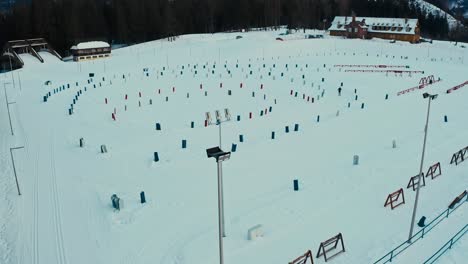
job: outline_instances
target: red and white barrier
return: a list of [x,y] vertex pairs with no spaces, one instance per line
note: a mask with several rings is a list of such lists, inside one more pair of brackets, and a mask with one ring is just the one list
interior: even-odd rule
[[423,89],[427,86],[431,85],[440,81],[440,79],[436,80],[435,79],[433,75],[430,76],[421,78],[421,79],[418,86],[412,87],[401,91],[397,93],[397,96],[399,96],[419,89]]
[[467,85],[468,85],[468,81],[465,81],[465,82],[456,86],[452,88],[447,90],[447,93],[450,93],[463,87]]
[[386,73],[391,72],[396,74],[401,73],[399,74],[406,73],[419,73],[423,74],[424,72],[425,71],[411,70],[345,70],[345,72],[357,72],[374,73]]
[[339,65],[334,65],[334,67],[347,67],[368,68],[407,68],[407,66],[399,65],[367,65],[349,64],[337,64]]

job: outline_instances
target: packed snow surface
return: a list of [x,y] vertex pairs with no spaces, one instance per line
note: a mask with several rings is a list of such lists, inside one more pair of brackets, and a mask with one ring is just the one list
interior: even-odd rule
[[[468,187],[468,161],[450,165],[452,154],[468,146],[468,85],[447,94],[446,90],[468,81],[468,49],[448,42],[413,44],[380,40],[350,40],[338,38],[307,39],[300,33],[281,37],[284,41],[275,40],[280,31],[180,36],[174,43],[161,40],[115,50],[111,58],[86,62],[62,62],[43,51],[44,64],[24,54],[25,68],[0,75],[3,86],[0,101],[9,103],[12,127],[11,132],[6,103],[0,112],[0,198],[0,264],[104,263],[218,264],[218,233],[217,168],[215,160],[207,158],[206,149],[219,145],[219,129],[215,124],[205,127],[206,112],[210,112],[214,123],[216,110],[230,109],[231,121],[221,123],[222,149],[229,152],[236,143],[236,150],[223,165],[223,181],[226,236],[224,240],[225,264],[287,263],[310,249],[315,256],[321,242],[342,233],[346,251],[328,262],[335,263],[372,263],[407,239],[416,192],[406,188],[410,178],[419,173],[428,101],[421,96],[425,92],[440,95],[431,104],[426,150],[423,171],[439,161],[443,174],[434,179],[427,177],[420,194],[416,220],[426,215],[428,222],[446,209],[448,204]],[[429,257],[467,223],[465,203],[392,262],[398,263],[419,263]],[[466,238],[462,238],[441,260],[467,260]],[[404,189],[405,203],[392,210],[384,205],[387,195],[400,189]],[[261,224],[263,236],[250,242],[247,238],[248,228]],[[22,147],[13,152],[21,196],[17,192],[9,148]],[[110,197],[116,193],[124,202],[121,211],[113,210]],[[435,81],[418,89],[421,78],[433,75]],[[142,190],[146,195],[146,204],[139,203]],[[299,183],[299,191],[292,190],[295,178]],[[359,165],[353,165],[354,155],[359,155]],[[101,154],[101,145],[106,145],[107,153]],[[159,161],[154,163],[154,152],[158,152]],[[314,263],[325,263],[322,256]],[[83,137],[84,147],[78,145]]]

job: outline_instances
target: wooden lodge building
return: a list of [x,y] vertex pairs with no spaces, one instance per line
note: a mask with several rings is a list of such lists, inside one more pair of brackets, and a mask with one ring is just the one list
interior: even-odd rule
[[101,58],[110,57],[111,52],[111,48],[109,44],[105,42],[99,41],[88,42],[80,43],[75,46],[71,47],[71,52],[73,56],[73,61],[79,61],[96,59]]
[[347,38],[353,38],[368,39],[375,38],[388,39],[402,41],[407,41],[413,43],[418,43],[420,40],[420,31],[419,24],[417,19],[397,18],[386,18],[364,17],[351,16],[353,17],[336,16],[329,30],[331,36],[343,36]]

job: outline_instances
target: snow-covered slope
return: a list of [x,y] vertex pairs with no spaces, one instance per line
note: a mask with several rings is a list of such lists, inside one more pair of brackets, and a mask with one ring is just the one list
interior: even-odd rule
[[[372,263],[407,238],[415,193],[406,188],[409,178],[418,174],[427,105],[423,92],[440,94],[432,103],[424,170],[441,161],[442,175],[433,180],[426,178],[426,186],[421,189],[417,220],[425,215],[430,222],[460,193],[468,187],[466,161],[457,166],[449,164],[452,154],[467,145],[468,85],[447,95],[446,90],[467,80],[468,49],[445,42],[413,44],[378,40],[369,41],[334,38],[307,40],[300,34],[287,36],[284,41],[275,40],[279,31],[181,36],[176,42],[156,41],[117,50],[107,59],[78,63],[57,61],[45,54],[45,64],[25,56],[26,66],[21,70],[0,75],[5,91],[0,92],[0,103],[9,100],[13,132],[11,136],[6,104],[0,113],[0,263],[64,264],[103,263],[218,264],[218,216],[216,163],[206,157],[206,149],[219,145],[218,126],[204,126],[205,112],[230,108],[232,120],[222,124],[222,148],[229,152],[235,143],[237,150],[223,165],[226,236],[224,240],[225,264],[286,264],[309,249],[316,253],[320,243],[339,233],[343,234],[346,252],[333,259],[332,263]],[[403,254],[394,263],[413,263],[431,256],[466,220],[466,203]],[[404,188],[406,203],[393,210],[383,206],[388,193]],[[264,236],[254,241],[247,240],[247,230],[258,224],[263,226]],[[399,95],[399,91],[419,86],[420,79],[431,75],[439,82]],[[17,195],[9,147],[26,147],[13,152],[21,195]],[[452,259],[467,259],[461,242],[446,257]],[[125,201],[121,211],[113,211],[110,199],[115,193]],[[140,204],[139,193],[145,191],[147,204]],[[293,191],[293,179],[299,180],[299,191]],[[359,165],[353,166],[353,155],[359,155]],[[102,144],[107,146],[107,154],[99,153]],[[79,148],[79,138],[84,138],[85,147]],[[154,152],[158,152],[159,161],[154,163]],[[182,140],[187,140],[187,148],[181,148]],[[156,123],[161,123],[161,130],[155,130]],[[325,263],[322,257],[315,263]]]
[[427,2],[423,0],[410,0],[418,6],[423,10],[425,10],[428,14],[431,13],[434,15],[440,16],[444,17],[445,15],[447,17],[447,21],[450,29],[452,29],[456,28],[459,23],[460,25],[460,22],[455,19],[452,15],[437,7],[432,4]]

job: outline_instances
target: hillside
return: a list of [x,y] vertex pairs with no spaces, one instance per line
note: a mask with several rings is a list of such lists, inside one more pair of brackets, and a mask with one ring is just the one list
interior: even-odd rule
[[446,16],[448,24],[450,29],[455,29],[460,22],[457,21],[452,15],[437,7],[423,0],[410,0],[418,6],[428,14],[430,13],[435,16],[442,16],[442,17]]

